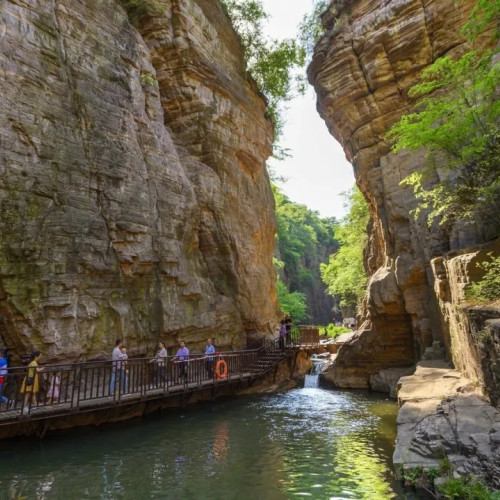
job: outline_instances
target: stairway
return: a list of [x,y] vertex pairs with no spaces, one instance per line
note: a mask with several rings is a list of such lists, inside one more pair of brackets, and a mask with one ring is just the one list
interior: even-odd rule
[[298,347],[293,345],[289,346],[283,351],[274,343],[270,345],[248,369],[249,372],[256,375],[262,375],[274,367],[286,358],[294,354],[298,349]]

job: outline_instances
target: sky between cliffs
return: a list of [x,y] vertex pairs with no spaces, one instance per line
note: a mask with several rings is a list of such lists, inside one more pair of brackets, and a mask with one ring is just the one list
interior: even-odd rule
[[[329,133],[325,124],[316,111],[316,98],[313,88],[309,86],[307,94],[296,98],[287,104],[288,110],[285,115],[286,121],[281,146],[290,149],[293,156],[282,161],[270,159],[269,163],[278,175],[286,177],[288,182],[278,184],[284,193],[294,202],[304,204],[309,208],[318,211],[323,218],[333,216],[340,218],[346,213],[340,193],[353,187],[354,179],[352,167],[347,161],[341,147]],[[263,0],[264,7],[271,17],[268,23],[268,35],[273,38],[295,38],[297,34],[297,27],[304,15],[312,10],[312,0]]]

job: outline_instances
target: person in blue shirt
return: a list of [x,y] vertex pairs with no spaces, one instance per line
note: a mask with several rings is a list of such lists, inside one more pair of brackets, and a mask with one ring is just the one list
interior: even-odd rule
[[2,395],[3,384],[4,384],[7,374],[8,361],[7,359],[4,355],[4,351],[0,351],[0,399],[1,403],[7,403],[9,399]]
[[208,373],[209,378],[213,378],[214,374],[214,360],[215,348],[210,338],[208,338],[205,350],[205,354],[206,358],[205,362],[205,366]]
[[177,366],[178,364],[179,376],[181,378],[187,378],[187,362],[186,362],[189,358],[189,349],[185,345],[183,341],[180,342],[180,347],[177,352],[174,358],[173,357],[174,361],[178,361]]

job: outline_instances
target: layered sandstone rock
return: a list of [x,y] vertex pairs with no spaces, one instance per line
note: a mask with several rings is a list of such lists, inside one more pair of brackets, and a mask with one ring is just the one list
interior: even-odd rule
[[[408,95],[409,88],[417,82],[422,70],[443,54],[458,55],[468,47],[459,32],[476,0],[465,0],[458,3],[453,0],[335,0],[323,18],[326,33],[317,45],[308,75],[318,94],[318,109],[332,134],[343,145],[348,159],[352,162],[357,182],[369,202],[372,216],[370,244],[366,254],[366,266],[371,276],[359,335],[340,349],[333,378],[342,386],[369,387],[369,378],[381,369],[412,366],[435,341],[446,346],[448,355],[459,367],[480,379],[482,371],[478,357],[468,356],[470,345],[463,338],[454,344],[450,339],[461,336],[452,331],[467,320],[460,303],[464,286],[473,277],[465,272],[459,288],[454,288],[453,275],[446,272],[457,253],[468,253],[467,247],[485,242],[493,236],[488,226],[458,226],[446,230],[436,224],[429,228],[421,218],[417,222],[410,212],[418,206],[412,189],[399,183],[416,169],[421,169],[425,158],[423,152],[393,154],[384,136],[402,114],[412,109],[412,102]],[[431,182],[438,183],[448,173],[440,171]]]
[[245,74],[242,52],[228,19],[217,0],[160,0],[153,14],[143,17],[135,29],[118,0],[6,0],[0,4],[0,91],[3,99],[0,120],[0,311],[2,343],[22,354],[38,347],[52,360],[66,360],[94,356],[109,351],[116,337],[123,337],[133,353],[151,351],[157,338],[165,338],[171,346],[181,337],[193,348],[210,334],[218,345],[241,347],[251,338],[271,331],[276,321],[275,279],[272,264],[275,226],[272,195],[263,163],[271,152],[272,126],[265,116],[266,106]]

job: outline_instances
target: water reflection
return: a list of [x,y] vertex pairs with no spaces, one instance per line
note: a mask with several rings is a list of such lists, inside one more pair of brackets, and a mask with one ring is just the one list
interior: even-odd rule
[[181,411],[135,423],[51,438],[45,441],[21,443],[13,449],[0,448],[0,498],[58,499],[62,498],[115,499],[169,498],[238,499],[324,498],[384,499],[397,497],[391,485],[390,460],[395,434],[396,404],[363,393],[326,391],[319,389],[299,389],[283,394],[244,399]]

